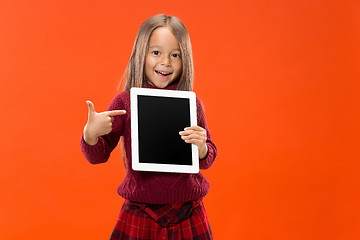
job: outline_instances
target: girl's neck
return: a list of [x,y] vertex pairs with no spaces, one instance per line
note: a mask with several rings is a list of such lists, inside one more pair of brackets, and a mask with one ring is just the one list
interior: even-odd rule
[[146,87],[148,88],[157,89],[175,90],[177,89],[178,85],[178,81],[175,81],[169,84],[167,87],[163,88],[159,88],[152,84],[147,81],[146,83]]

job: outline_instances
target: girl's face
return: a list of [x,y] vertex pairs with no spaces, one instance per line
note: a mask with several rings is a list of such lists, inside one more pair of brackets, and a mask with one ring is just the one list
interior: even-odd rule
[[182,67],[181,53],[179,44],[177,40],[169,28],[165,27],[159,27],[153,31],[149,41],[149,49],[146,54],[145,65],[145,73],[150,84],[151,84],[159,88],[164,88],[177,79],[181,73]]

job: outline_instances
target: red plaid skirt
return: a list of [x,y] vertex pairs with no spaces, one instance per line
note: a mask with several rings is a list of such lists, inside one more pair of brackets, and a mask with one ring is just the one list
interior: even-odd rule
[[148,204],[133,202],[126,200],[122,207],[120,214],[115,227],[112,233],[110,240],[150,240],[180,240],[191,240],[195,239],[200,240],[212,240],[213,238],[205,209],[201,200],[199,201],[188,202],[179,204]]

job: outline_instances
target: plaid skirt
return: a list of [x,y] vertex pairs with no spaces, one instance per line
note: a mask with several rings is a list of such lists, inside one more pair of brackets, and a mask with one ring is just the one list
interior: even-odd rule
[[205,209],[201,200],[177,204],[147,204],[134,202],[125,200],[115,227],[112,233],[110,240],[191,240],[195,239],[200,240],[212,240],[213,238]]

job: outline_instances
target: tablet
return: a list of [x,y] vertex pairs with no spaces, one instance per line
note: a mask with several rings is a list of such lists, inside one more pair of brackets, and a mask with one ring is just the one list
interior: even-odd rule
[[184,128],[197,125],[196,104],[196,96],[194,92],[186,91],[155,89],[143,88],[130,88],[131,117],[131,135],[132,157],[132,169],[138,171],[170,172],[177,173],[199,173],[199,162],[198,149],[196,145],[187,143],[181,139],[179,132],[184,130]]

